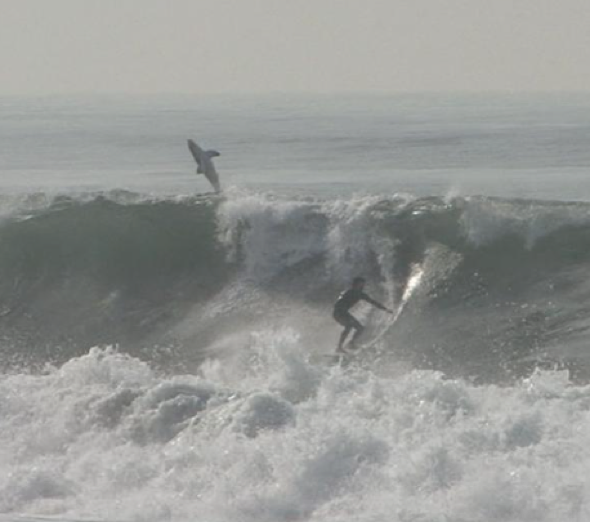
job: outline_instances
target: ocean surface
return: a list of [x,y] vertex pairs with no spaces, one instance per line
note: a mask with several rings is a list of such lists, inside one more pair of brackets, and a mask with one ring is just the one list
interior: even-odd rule
[[[269,96],[209,96],[0,98],[0,522],[51,520],[126,522],[248,522],[343,521],[391,522],[588,521],[590,511],[590,94],[448,95],[275,95]],[[353,312],[366,325],[365,348],[340,365],[330,362],[341,329],[330,316],[333,302],[357,274],[367,278],[367,293],[396,311],[392,316],[362,303]],[[215,196],[187,150],[187,138],[222,153],[215,161],[224,191]]]

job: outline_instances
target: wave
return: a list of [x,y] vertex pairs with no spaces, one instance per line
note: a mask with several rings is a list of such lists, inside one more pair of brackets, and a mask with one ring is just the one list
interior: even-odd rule
[[399,311],[393,321],[376,310],[360,308],[358,315],[368,326],[368,338],[378,339],[373,348],[382,366],[384,358],[479,379],[506,379],[539,364],[583,366],[589,311],[586,273],[590,262],[588,204],[487,198],[417,198],[395,195],[326,199],[282,197],[275,194],[234,191],[223,197],[193,197],[152,199],[130,193],[93,194],[73,197],[38,195],[35,200],[3,200],[0,227],[0,323],[4,366],[37,362],[64,361],[87,352],[90,346],[111,344],[167,367],[199,363],[205,358],[237,349],[253,331],[288,326],[301,331],[302,341],[315,351],[331,351],[339,331],[331,319],[330,306],[338,293],[355,275],[362,274],[369,280],[368,293]]
[[48,205],[5,220],[0,229],[0,291],[2,296],[0,307],[4,343],[15,354],[54,355],[56,350],[62,351],[65,358],[91,344],[113,343],[132,344],[145,340],[162,331],[184,303],[200,303],[218,291],[231,269],[216,239],[216,219],[214,203],[207,201],[145,201],[122,203],[101,195],[90,200],[61,199]]

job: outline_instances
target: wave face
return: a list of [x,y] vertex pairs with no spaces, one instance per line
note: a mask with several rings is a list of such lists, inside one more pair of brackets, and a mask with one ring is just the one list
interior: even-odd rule
[[95,345],[118,345],[120,349],[172,367],[223,353],[233,340],[258,328],[292,327],[298,329],[311,351],[331,351],[339,332],[331,317],[331,305],[338,294],[357,273],[369,279],[368,292],[398,311],[394,320],[375,309],[358,308],[358,316],[368,325],[367,340],[376,339],[373,351],[420,368],[434,368],[448,374],[495,380],[507,378],[543,360],[552,363],[583,359],[584,339],[589,317],[587,271],[590,260],[588,205],[484,198],[357,197],[345,200],[288,199],[270,195],[235,191],[224,198],[195,198],[148,200],[127,193],[48,199],[12,203],[0,226],[0,316],[4,365],[61,362],[82,354]]
[[202,303],[222,288],[231,270],[216,237],[216,217],[214,205],[207,203],[178,203],[170,201],[123,203],[102,196],[85,201],[60,198],[40,209],[27,209],[27,215],[5,219],[0,229],[0,266],[1,312],[5,342],[14,356],[26,354],[64,360],[95,344],[116,343],[133,346],[161,336],[185,305]]

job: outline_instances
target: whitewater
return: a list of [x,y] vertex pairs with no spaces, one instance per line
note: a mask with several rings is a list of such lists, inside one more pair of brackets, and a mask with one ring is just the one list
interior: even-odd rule
[[[359,521],[441,522],[590,520],[590,362],[588,358],[590,238],[590,97],[582,95],[273,96],[262,97],[52,98],[0,98],[0,442],[0,521]],[[366,276],[368,294],[396,311],[393,316],[360,304],[353,313],[365,324],[368,347],[346,364],[329,363],[341,329],[330,316],[334,300],[356,275]],[[216,162],[224,192],[213,196],[185,147],[188,137],[222,152]]]

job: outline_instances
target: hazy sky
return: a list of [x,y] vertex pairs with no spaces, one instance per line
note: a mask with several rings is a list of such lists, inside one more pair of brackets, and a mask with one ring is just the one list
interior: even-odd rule
[[546,90],[590,90],[590,0],[0,0],[0,94],[115,92],[143,92],[319,91]]

